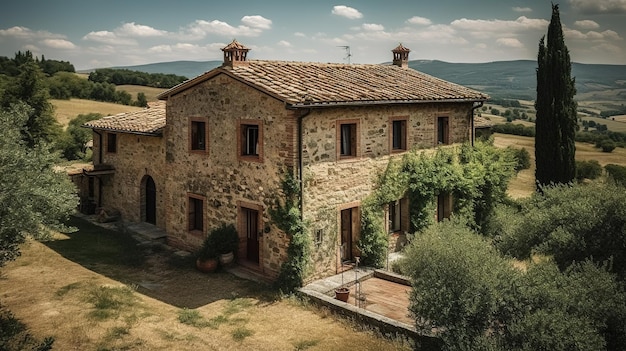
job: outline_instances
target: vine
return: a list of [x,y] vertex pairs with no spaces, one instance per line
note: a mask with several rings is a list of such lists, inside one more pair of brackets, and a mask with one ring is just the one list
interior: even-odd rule
[[361,219],[361,236],[359,246],[364,264],[379,267],[384,263],[386,250],[388,243],[388,236],[384,229],[384,219],[381,214],[388,203],[406,196],[409,202],[410,233],[419,232],[434,222],[435,197],[441,194],[451,194],[454,199],[453,211],[456,216],[463,217],[472,227],[479,228],[483,225],[497,203],[506,197],[506,188],[509,180],[514,174],[514,161],[512,153],[504,149],[498,149],[489,142],[478,142],[473,146],[466,144],[456,148],[440,148],[435,153],[414,151],[406,153],[402,159],[390,161],[384,172],[380,175],[373,193],[363,201]]
[[302,286],[308,270],[311,252],[311,241],[307,231],[306,223],[302,219],[299,203],[301,195],[298,181],[291,172],[287,172],[282,181],[282,189],[284,196],[284,203],[276,198],[275,207],[270,210],[270,214],[275,225],[280,229],[288,236],[290,240],[287,252],[287,259],[282,263],[276,286],[282,291],[286,293],[294,292],[298,288]]

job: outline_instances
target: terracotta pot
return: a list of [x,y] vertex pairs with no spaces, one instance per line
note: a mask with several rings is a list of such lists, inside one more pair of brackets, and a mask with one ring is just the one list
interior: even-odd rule
[[234,258],[234,253],[232,252],[228,252],[230,253],[221,254],[219,258],[220,263],[224,266],[228,266],[229,265],[233,262]]
[[344,287],[345,288],[339,288],[335,289],[335,298],[341,301],[346,302],[347,302],[349,297],[350,291],[349,289]]
[[196,261],[196,266],[199,271],[206,273],[213,272],[217,269],[218,265],[218,259],[215,259],[217,258],[201,260],[199,257]]

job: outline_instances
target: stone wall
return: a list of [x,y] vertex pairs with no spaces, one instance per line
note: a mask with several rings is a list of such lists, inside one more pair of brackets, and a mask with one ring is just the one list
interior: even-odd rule
[[[283,103],[224,75],[219,75],[169,98],[167,102],[167,145],[166,166],[169,170],[167,184],[168,220],[167,224],[168,240],[174,246],[193,250],[200,246],[207,232],[223,223],[231,223],[237,226],[241,224],[240,207],[259,209],[262,219],[258,226],[263,230],[259,242],[259,267],[253,267],[270,277],[277,277],[281,262],[285,260],[288,241],[284,233],[271,224],[269,210],[277,197],[281,198],[281,180],[284,173],[293,169],[296,158],[296,115],[285,108]],[[240,157],[238,151],[238,125],[241,120],[252,122],[259,121],[262,135],[262,162],[248,160]],[[189,194],[202,196],[206,203],[204,218],[205,228],[203,232],[188,231],[187,198]],[[188,146],[190,118],[208,123],[208,153],[191,153]],[[240,243],[244,244],[245,238],[240,238]]]
[[[378,175],[386,168],[390,158],[401,157],[403,153],[391,154],[389,138],[391,117],[406,117],[408,126],[407,143],[408,149],[433,149],[436,144],[437,117],[449,117],[450,125],[449,133],[451,144],[470,140],[470,119],[471,103],[445,103],[435,104],[333,108],[315,110],[304,119],[303,159],[304,163],[304,187],[303,202],[305,218],[309,222],[315,241],[313,252],[314,274],[311,279],[337,273],[339,265],[338,255],[340,242],[339,223],[339,210],[349,206],[358,206],[371,192]],[[358,154],[356,158],[337,160],[337,120],[359,120]]]
[[[102,181],[102,207],[120,211],[123,219],[127,221],[138,222],[145,221],[145,183],[147,176],[153,177],[156,187],[156,225],[164,229],[166,225],[165,211],[168,205],[165,194],[166,188],[165,147],[165,138],[156,136],[146,136],[124,133],[117,133],[117,149],[115,153],[106,152],[106,146],[102,152],[102,159],[100,163],[98,151],[101,145],[100,137],[94,132],[94,163],[96,167],[99,163],[113,165],[116,173],[109,175],[101,175],[97,177],[96,186],[96,193],[99,188],[97,183]],[[106,132],[100,131],[106,141]]]

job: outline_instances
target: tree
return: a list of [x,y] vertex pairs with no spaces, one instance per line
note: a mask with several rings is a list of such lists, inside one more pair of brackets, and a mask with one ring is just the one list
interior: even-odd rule
[[87,149],[87,142],[91,140],[93,136],[92,134],[92,130],[87,128],[83,128],[82,125],[90,121],[99,119],[104,116],[98,113],[91,113],[89,114],[81,114],[70,121],[67,128],[59,142],[59,144],[63,157],[68,160],[76,160],[85,158]]
[[564,42],[563,33],[560,21],[558,5],[553,5],[551,22],[548,29],[547,46],[544,42],[545,36],[540,40],[538,54],[537,83],[537,97],[535,102],[536,114],[536,130],[535,145],[536,167],[536,181],[539,190],[544,185],[555,183],[571,183],[575,177],[575,134],[577,123],[576,109],[578,104],[574,101],[575,89],[575,81],[571,77],[571,65],[569,52]]
[[142,107],[146,107],[148,106],[148,102],[145,93],[141,92],[138,92],[137,95],[137,100],[135,104],[137,106]]
[[0,112],[0,204],[0,267],[19,256],[19,246],[29,234],[36,238],[45,238],[48,228],[63,228],[62,221],[75,209],[78,203],[74,188],[66,174],[54,171],[53,166],[58,157],[50,152],[46,144],[37,144],[30,148],[22,138],[22,133],[33,110],[24,104],[19,104]]
[[32,56],[25,55],[19,56],[16,55],[16,62],[25,62],[18,66],[20,74],[9,83],[0,100],[0,107],[7,109],[13,104],[22,102],[31,107],[25,129],[22,130],[23,138],[27,143],[31,147],[40,142],[49,143],[53,142],[60,134],[62,129],[56,120],[53,113],[53,107],[49,100],[48,88],[45,85],[45,79],[44,75],[39,67],[32,58]]

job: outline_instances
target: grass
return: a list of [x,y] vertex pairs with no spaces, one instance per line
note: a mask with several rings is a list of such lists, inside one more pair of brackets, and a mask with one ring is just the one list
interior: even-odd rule
[[236,327],[231,333],[233,340],[241,342],[242,341],[246,338],[254,334],[254,331],[249,329],[245,327]]
[[144,108],[119,104],[80,99],[73,99],[65,100],[51,99],[50,101],[55,108],[55,115],[58,122],[65,128],[68,124],[70,120],[75,118],[80,114],[99,113],[105,116],[114,115],[120,113],[136,111],[143,109]]
[[603,119],[605,118],[593,117],[582,117],[583,120],[592,121],[596,122],[597,123],[606,125],[609,131],[626,133],[626,121],[624,120],[620,120],[619,116],[617,120],[612,120],[611,118]]
[[138,299],[134,294],[134,291],[130,288],[126,286],[115,287],[105,286],[99,286],[90,290],[85,300],[93,305],[93,310],[88,314],[96,320],[104,320],[112,317],[116,317],[120,315],[121,311],[127,312],[132,311],[137,307]]
[[149,87],[145,86],[131,85],[120,85],[116,87],[116,90],[123,90],[127,92],[132,96],[133,100],[137,100],[137,95],[140,91],[144,93],[148,102],[157,101],[156,96],[168,89]]
[[[494,146],[503,147],[511,146],[517,148],[525,148],[529,153],[531,157],[531,168],[520,172],[510,181],[507,193],[514,198],[526,197],[531,195],[535,190],[535,156],[534,138],[495,133]],[[603,167],[607,164],[616,164],[626,166],[626,149],[622,148],[616,148],[612,153],[605,153],[595,147],[591,144],[576,142],[576,160],[586,161],[593,160],[597,160]]]

